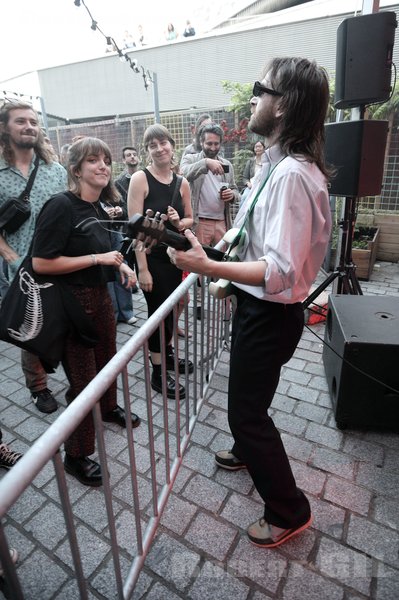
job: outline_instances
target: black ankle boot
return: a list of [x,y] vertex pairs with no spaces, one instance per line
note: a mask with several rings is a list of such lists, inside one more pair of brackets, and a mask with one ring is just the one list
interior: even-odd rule
[[[162,393],[162,380],[161,365],[153,365],[153,370],[151,380],[151,388],[157,392]],[[166,389],[167,397],[173,399],[176,397],[176,382],[167,372],[166,377]],[[180,399],[185,399],[185,389],[183,385],[179,385],[179,395]]]
[[102,477],[101,468],[99,464],[88,457],[74,457],[66,453],[64,459],[64,467],[66,472],[72,475],[82,483],[82,484],[93,487],[97,487],[102,485]]
[[[169,344],[166,348],[166,357],[165,361],[167,370],[175,371],[174,356],[174,348]],[[185,374],[185,359],[182,358],[178,360],[178,370],[179,374]],[[187,360],[188,366],[188,373],[192,373],[194,371],[194,367],[193,363],[189,360]]]

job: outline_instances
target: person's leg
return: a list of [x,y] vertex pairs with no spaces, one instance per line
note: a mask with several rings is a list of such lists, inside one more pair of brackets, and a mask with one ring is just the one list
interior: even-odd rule
[[4,299],[7,292],[9,288],[9,283],[5,273],[4,267],[5,265],[4,259],[0,256],[0,295],[1,299]]
[[275,303],[265,303],[239,290],[237,310],[234,321],[233,341],[231,351],[229,386],[229,423],[235,441],[232,451],[233,455],[245,463],[257,489],[265,504],[264,518],[270,524],[283,528],[295,527],[307,521],[311,515],[308,501],[302,492],[297,488],[280,435],[267,411],[273,398],[279,379],[281,366],[290,359],[300,338],[303,326],[303,311],[301,305],[287,306]]
[[[148,256],[147,258],[149,269],[153,278],[153,288],[151,292],[144,292],[148,310],[148,318],[153,314],[179,285],[181,281],[182,275],[181,271],[171,264],[169,260],[164,260],[155,258]],[[149,339],[149,347],[153,369],[151,380],[151,384],[153,389],[158,392],[162,392],[161,355],[161,349],[160,330],[156,329]],[[166,345],[172,339],[174,324],[173,312],[172,311],[165,317],[164,324]],[[176,382],[168,373],[166,385],[168,398],[175,398],[176,394]],[[180,398],[184,398],[185,392],[183,385],[179,385],[179,390]]]
[[21,365],[25,378],[27,388],[30,390],[32,396],[32,400],[40,412],[51,413],[58,409],[58,404],[48,388],[47,387],[47,374],[41,362],[37,356],[25,350],[21,350]]
[[128,323],[129,321],[133,321],[134,316],[132,295],[131,290],[122,285],[121,282],[119,273],[116,273],[116,281],[108,283],[108,290],[111,297],[114,309],[115,320]]
[[217,220],[219,221],[215,221],[214,225],[213,244],[214,245],[215,245],[220,241],[222,240],[226,232],[226,225],[224,220]]

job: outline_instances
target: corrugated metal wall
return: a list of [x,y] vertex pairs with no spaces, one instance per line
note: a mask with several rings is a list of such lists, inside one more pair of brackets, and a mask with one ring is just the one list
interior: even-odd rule
[[[271,57],[281,55],[293,55],[313,58],[330,71],[334,71],[337,27],[347,15],[331,17],[233,33],[191,39],[171,44],[132,51],[129,56],[147,69],[157,72],[160,111],[186,110],[192,107],[200,108],[212,106],[219,107],[227,105],[230,98],[223,92],[221,80],[229,80],[244,83],[257,79],[264,64]],[[115,55],[107,55],[97,59],[39,71],[40,85],[48,113],[71,119],[83,119],[122,115],[150,113],[153,109],[152,87],[145,91],[141,74],[134,73],[125,62],[121,62]],[[399,49],[396,43],[394,50],[394,60],[398,61]],[[399,4],[390,9],[398,14]]]

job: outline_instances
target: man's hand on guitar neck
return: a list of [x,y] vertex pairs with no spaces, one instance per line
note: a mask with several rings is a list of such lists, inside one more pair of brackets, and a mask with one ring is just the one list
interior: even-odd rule
[[191,244],[192,248],[186,251],[179,251],[172,248],[168,248],[168,253],[173,263],[182,270],[194,272],[200,274],[208,274],[208,270],[212,270],[212,266],[216,262],[209,259],[198,240],[191,230],[187,229],[184,234]]

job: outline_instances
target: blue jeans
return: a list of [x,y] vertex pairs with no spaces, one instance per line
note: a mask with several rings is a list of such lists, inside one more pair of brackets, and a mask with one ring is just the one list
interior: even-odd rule
[[9,288],[9,284],[5,271],[7,265],[2,257],[0,257],[0,295],[3,300]]
[[111,297],[116,321],[126,322],[134,316],[133,307],[133,303],[131,289],[127,289],[122,285],[119,272],[116,272],[116,281],[108,283],[108,291]]

